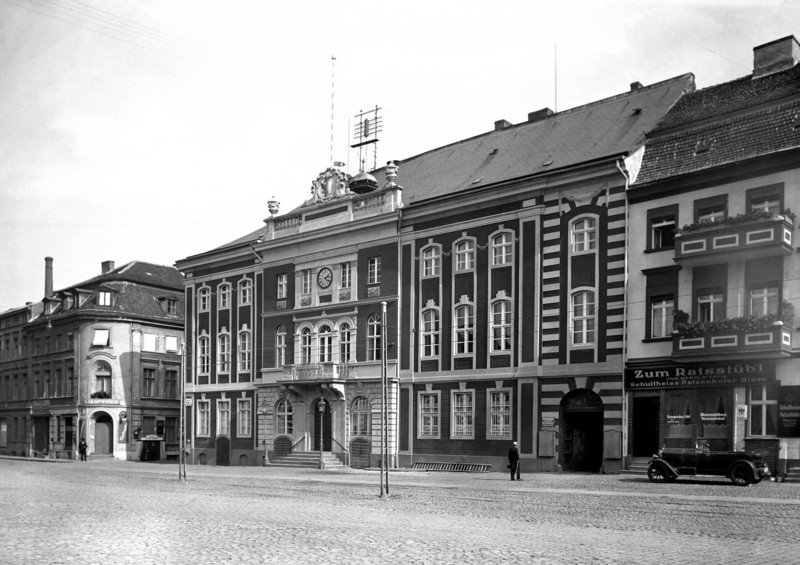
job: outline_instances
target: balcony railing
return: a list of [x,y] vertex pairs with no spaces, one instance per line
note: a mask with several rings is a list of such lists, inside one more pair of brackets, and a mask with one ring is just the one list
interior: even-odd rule
[[350,367],[348,364],[330,363],[311,363],[307,364],[293,365],[284,367],[284,380],[299,381],[336,381],[347,380],[350,375]]
[[727,331],[710,335],[704,335],[682,336],[677,330],[673,336],[673,357],[708,356],[731,357],[738,355],[745,355],[749,356],[755,354],[770,356],[785,357],[789,356],[792,344],[792,329],[781,322],[777,322],[770,328],[739,330],[731,329]]
[[726,254],[735,254],[738,259],[772,256],[792,253],[794,225],[784,216],[763,216],[745,217],[735,222],[710,223],[694,227],[690,230],[686,228],[681,232],[676,233],[675,246],[675,261],[690,266],[693,262],[702,263],[711,258],[716,258]]

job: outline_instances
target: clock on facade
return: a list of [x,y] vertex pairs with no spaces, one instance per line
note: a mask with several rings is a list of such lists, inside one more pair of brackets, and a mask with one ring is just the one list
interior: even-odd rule
[[331,269],[327,267],[323,267],[323,268],[319,270],[317,280],[319,287],[324,289],[329,287],[332,283],[333,275]]

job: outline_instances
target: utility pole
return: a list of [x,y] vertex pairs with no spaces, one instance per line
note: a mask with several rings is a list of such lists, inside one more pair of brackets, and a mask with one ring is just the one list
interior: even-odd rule
[[388,464],[389,460],[388,453],[389,449],[388,442],[389,437],[388,432],[388,383],[386,354],[387,318],[387,304],[384,300],[381,304],[382,308],[380,345],[381,359],[382,409],[381,444],[381,497],[384,493],[384,484],[385,486],[385,494],[389,496],[389,475]]
[[186,480],[185,445],[186,445],[185,436],[185,419],[184,414],[186,405],[185,392],[185,382],[186,378],[185,371],[185,342],[181,344],[181,362],[179,394],[180,400],[179,411],[179,457],[178,466],[179,480]]

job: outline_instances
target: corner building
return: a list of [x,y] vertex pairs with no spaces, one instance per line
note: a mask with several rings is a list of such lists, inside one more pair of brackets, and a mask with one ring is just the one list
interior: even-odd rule
[[403,160],[399,177],[406,203],[400,223],[400,412],[398,437],[402,465],[477,463],[504,470],[511,441],[519,440],[522,470],[618,471],[623,465],[623,368],[627,181],[640,162],[645,132],[653,127],[683,93],[693,89],[693,76],[685,75],[645,87],[634,82],[629,92],[558,113],[545,109],[529,114],[528,121],[514,125],[499,119],[493,131]]
[[625,385],[628,410],[628,448],[632,460],[643,460],[662,447],[692,447],[700,441],[717,450],[765,450],[773,474],[782,475],[800,460],[800,370],[796,310],[800,293],[800,270],[795,211],[799,209],[800,173],[800,46],[792,35],[754,48],[753,74],[684,95],[649,134],[640,173],[629,189],[631,224],[630,258],[629,343]]

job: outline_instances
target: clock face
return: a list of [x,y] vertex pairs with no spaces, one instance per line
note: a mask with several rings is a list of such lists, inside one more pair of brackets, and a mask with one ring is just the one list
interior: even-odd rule
[[323,288],[327,288],[331,285],[333,276],[330,268],[324,267],[318,272],[318,276],[317,278],[319,287]]

